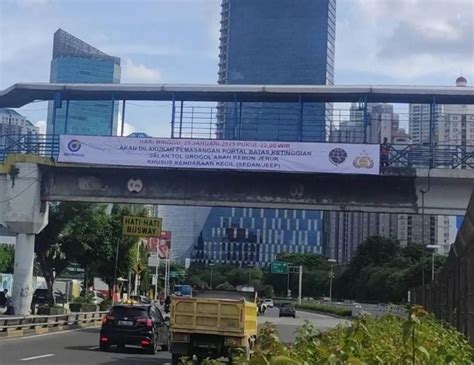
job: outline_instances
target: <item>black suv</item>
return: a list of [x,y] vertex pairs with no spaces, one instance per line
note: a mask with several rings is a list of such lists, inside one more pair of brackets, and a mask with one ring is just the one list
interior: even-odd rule
[[126,304],[114,305],[107,315],[103,317],[99,341],[100,350],[107,351],[111,345],[116,345],[122,351],[126,345],[141,346],[147,353],[154,354],[157,350],[159,345],[163,351],[168,350],[169,338],[169,332],[168,325],[165,321],[160,311],[155,305],[137,304],[130,305]]
[[[39,306],[48,305],[50,301],[50,296],[48,290],[48,289],[37,288],[33,294],[31,306],[32,312],[34,312],[36,307]],[[67,302],[66,295],[64,294],[60,291],[56,289],[54,291],[54,295],[56,303],[57,304],[64,304]]]
[[295,318],[296,316],[296,311],[294,305],[290,303],[282,303],[279,310],[279,317],[287,316]]

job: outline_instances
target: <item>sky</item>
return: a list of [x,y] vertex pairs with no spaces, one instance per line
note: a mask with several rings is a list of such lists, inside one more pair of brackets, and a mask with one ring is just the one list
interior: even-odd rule
[[[4,89],[17,82],[48,82],[52,52],[53,33],[60,27],[108,54],[122,58],[122,83],[193,83],[216,84],[217,76],[220,0],[0,0],[0,89]],[[474,85],[474,0],[337,0],[335,85],[453,85],[455,78],[462,74]],[[135,131],[144,132],[154,136],[169,136],[170,111],[168,103],[137,102],[127,106],[125,133]],[[46,103],[33,103],[18,110],[39,126],[44,127],[46,116]]]

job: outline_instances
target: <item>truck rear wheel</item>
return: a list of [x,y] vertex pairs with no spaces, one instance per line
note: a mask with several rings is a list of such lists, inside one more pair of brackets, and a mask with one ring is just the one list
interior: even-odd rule
[[180,365],[180,359],[182,355],[178,354],[172,354],[172,365]]

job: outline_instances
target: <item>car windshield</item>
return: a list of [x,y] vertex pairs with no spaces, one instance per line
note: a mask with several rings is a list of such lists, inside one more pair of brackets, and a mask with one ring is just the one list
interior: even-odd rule
[[126,317],[131,318],[144,317],[148,317],[148,312],[146,308],[142,307],[137,307],[117,306],[112,308],[111,315],[117,318],[122,318]]
[[48,294],[48,290],[46,289],[36,289],[34,293],[34,295],[44,295]]

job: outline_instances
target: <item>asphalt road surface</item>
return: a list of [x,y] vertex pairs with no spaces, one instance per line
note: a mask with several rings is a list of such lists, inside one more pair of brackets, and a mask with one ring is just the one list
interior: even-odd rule
[[[77,330],[13,339],[0,339],[0,365],[19,364],[23,365],[44,364],[57,364],[72,365],[76,364],[99,365],[169,365],[171,357],[169,353],[160,351],[155,355],[144,354],[140,349],[127,348],[125,352],[120,353],[112,348],[110,352],[102,352],[98,350],[99,328],[90,328],[88,329]],[[304,312],[297,312],[297,318],[278,318],[278,309],[269,309],[265,315],[259,317],[259,324],[270,322],[276,325],[281,340],[285,343],[293,342],[295,332],[299,326],[308,320],[322,330],[334,327],[339,324],[348,322],[339,319],[322,315]]]

